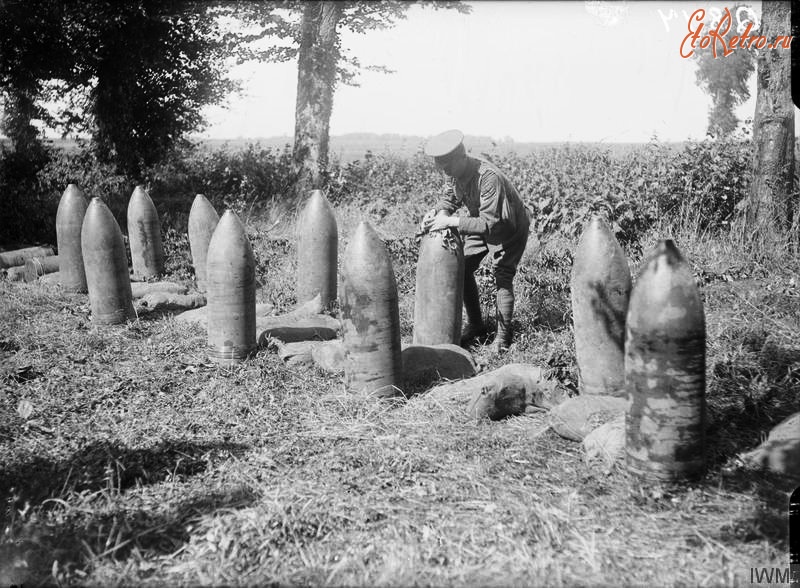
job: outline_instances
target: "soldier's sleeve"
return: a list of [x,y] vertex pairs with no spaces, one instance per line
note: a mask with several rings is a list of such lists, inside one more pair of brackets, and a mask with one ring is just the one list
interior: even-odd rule
[[437,212],[442,210],[446,212],[446,214],[451,215],[460,207],[460,199],[456,191],[455,181],[451,179],[448,182],[448,187],[441,199],[435,204],[434,208]]
[[480,177],[480,205],[478,217],[461,218],[459,222],[459,232],[466,234],[479,234],[488,237],[502,221],[501,217],[503,200],[505,196],[505,188],[499,176],[491,171],[487,171]]

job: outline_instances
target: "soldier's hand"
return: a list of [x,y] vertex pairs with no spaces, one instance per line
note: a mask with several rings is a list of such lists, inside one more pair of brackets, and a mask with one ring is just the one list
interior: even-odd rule
[[424,216],[420,224],[420,231],[424,233],[428,231],[431,224],[436,215],[436,210],[431,208]]
[[451,216],[444,214],[439,214],[432,219],[428,229],[430,231],[435,231],[442,230],[453,227],[458,227],[459,222],[457,216]]

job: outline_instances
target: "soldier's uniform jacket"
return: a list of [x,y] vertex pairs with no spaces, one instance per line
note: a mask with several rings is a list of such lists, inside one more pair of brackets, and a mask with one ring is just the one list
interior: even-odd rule
[[528,213],[515,187],[497,167],[485,160],[469,156],[467,179],[462,183],[457,180],[452,179],[452,188],[436,206],[436,210],[443,210],[450,215],[463,204],[469,212],[469,218],[460,217],[459,232],[465,235],[481,235],[489,245],[499,245],[513,240],[527,233],[530,222]]

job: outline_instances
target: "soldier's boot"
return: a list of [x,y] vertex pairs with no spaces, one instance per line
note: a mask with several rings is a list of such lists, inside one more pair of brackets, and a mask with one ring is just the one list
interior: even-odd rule
[[502,353],[508,350],[511,345],[513,337],[512,328],[512,322],[514,302],[514,298],[513,289],[498,287],[496,294],[496,318],[497,328],[493,346],[494,353]]

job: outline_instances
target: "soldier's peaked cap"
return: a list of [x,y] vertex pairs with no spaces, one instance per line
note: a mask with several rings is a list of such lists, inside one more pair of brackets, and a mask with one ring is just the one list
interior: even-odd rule
[[435,136],[428,140],[425,146],[424,151],[426,155],[434,157],[442,157],[447,155],[452,152],[462,144],[464,136],[461,131],[453,129],[444,132]]

